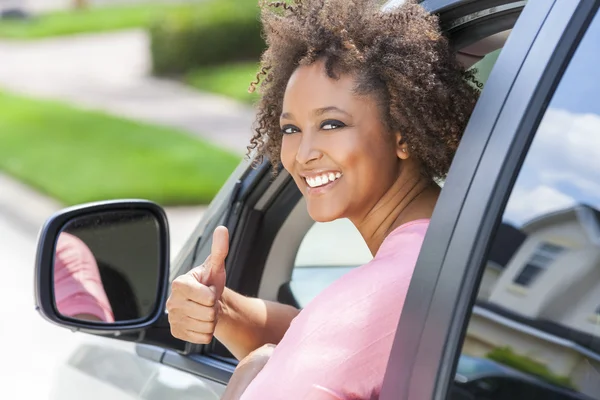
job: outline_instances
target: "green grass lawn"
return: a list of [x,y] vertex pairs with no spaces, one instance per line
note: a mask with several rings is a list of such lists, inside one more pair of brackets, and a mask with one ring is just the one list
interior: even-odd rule
[[96,6],[83,10],[71,10],[51,12],[35,16],[29,20],[0,20],[0,38],[29,39],[84,33],[102,32],[134,28],[145,28],[158,16],[170,10],[176,9],[181,12],[190,11],[198,5],[192,4],[167,4],[163,2],[154,2],[150,3],[113,6]]
[[187,74],[184,79],[188,84],[200,90],[219,94],[250,104],[258,100],[258,93],[248,93],[248,89],[250,82],[254,81],[258,70],[258,63],[254,62],[246,62],[219,66],[200,68],[193,71]]
[[31,99],[0,92],[0,169],[67,205],[114,198],[143,198],[155,201],[163,205],[184,205],[208,203],[214,196],[242,158],[180,131],[130,121],[96,112],[84,111],[55,102]]

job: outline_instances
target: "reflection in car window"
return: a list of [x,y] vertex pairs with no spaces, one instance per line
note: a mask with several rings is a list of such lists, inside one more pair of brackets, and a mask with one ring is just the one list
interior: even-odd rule
[[[583,39],[567,69],[540,124],[508,201],[501,224],[496,232],[470,319],[451,393],[463,396],[468,392],[475,399],[600,399],[600,94],[600,82],[597,71],[600,60],[597,44],[600,39],[600,17],[596,17]],[[493,386],[475,384],[481,379],[504,381],[503,385]]]

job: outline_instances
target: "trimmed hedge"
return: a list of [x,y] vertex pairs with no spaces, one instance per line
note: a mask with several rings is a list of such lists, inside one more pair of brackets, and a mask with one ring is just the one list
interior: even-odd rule
[[526,356],[515,353],[510,347],[501,347],[495,349],[488,353],[487,358],[528,374],[534,375],[552,384],[573,389],[575,388],[569,377],[561,376],[557,375],[550,371],[547,366]]
[[192,12],[175,11],[167,14],[154,23],[149,29],[153,72],[156,75],[179,75],[199,67],[242,61],[258,61],[265,47],[265,43],[261,35],[261,25],[259,19],[259,10],[256,0],[208,0],[193,8]]

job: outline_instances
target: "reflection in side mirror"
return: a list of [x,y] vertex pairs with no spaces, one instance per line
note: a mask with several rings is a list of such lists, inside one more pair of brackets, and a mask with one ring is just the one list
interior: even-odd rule
[[65,210],[50,218],[41,233],[38,251],[36,277],[36,301],[43,316],[60,325],[96,330],[122,330],[143,328],[161,316],[163,311],[168,281],[168,227],[164,211],[158,206],[149,202],[133,200],[107,202],[80,206]]
[[65,225],[58,237],[55,250],[54,267],[54,300],[58,312],[61,316],[82,320],[102,322],[128,321],[147,318],[155,306],[158,285],[160,257],[158,244],[160,240],[158,223],[155,216],[148,211],[126,211],[102,212],[76,218]]

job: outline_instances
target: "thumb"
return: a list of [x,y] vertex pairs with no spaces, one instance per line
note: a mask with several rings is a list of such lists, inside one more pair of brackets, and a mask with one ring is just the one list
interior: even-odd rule
[[229,249],[229,238],[228,229],[223,226],[218,226],[213,233],[213,239],[211,249],[211,253],[209,257],[209,261],[207,266],[210,270],[210,274],[213,275],[221,273],[224,273],[225,263],[225,258],[227,257]]

